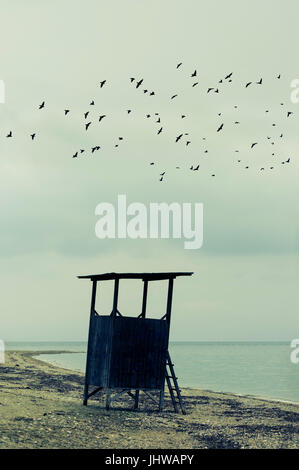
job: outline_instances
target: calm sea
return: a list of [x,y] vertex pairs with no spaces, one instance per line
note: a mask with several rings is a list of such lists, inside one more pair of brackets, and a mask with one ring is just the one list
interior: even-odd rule
[[[299,402],[299,364],[294,364],[290,361],[291,343],[280,342],[171,342],[169,348],[172,359],[175,365],[175,370],[181,386],[196,387],[208,390],[230,392],[241,394]],[[12,343],[6,343],[6,349],[51,350],[61,350],[76,351],[76,354],[67,353],[56,355],[46,354],[39,357],[40,359],[65,368],[84,372],[86,356],[86,342],[54,342]]]

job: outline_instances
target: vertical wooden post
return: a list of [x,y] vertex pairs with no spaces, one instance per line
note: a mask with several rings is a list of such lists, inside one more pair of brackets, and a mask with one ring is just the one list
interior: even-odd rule
[[89,361],[91,342],[91,335],[92,317],[94,314],[95,302],[96,300],[97,282],[98,281],[94,280],[92,282],[92,294],[91,298],[90,315],[89,329],[88,340],[88,347],[87,351],[86,368],[85,377],[84,394],[83,405],[87,406],[88,394],[88,390],[89,386],[88,381],[88,377]]
[[174,279],[172,278],[169,279],[168,290],[167,303],[166,316],[166,320],[170,328],[171,311],[172,307],[173,288]]
[[159,407],[159,411],[160,413],[163,409],[164,400],[164,396],[165,380],[163,383],[163,386],[161,390],[160,391]]
[[110,409],[111,397],[111,391],[112,390],[108,389],[106,391],[106,410],[109,410]]
[[117,277],[114,282],[114,294],[113,303],[112,316],[116,316],[117,312],[118,297],[119,287],[119,280]]
[[140,393],[139,389],[135,391],[134,404],[134,409],[138,409],[139,401],[139,393]]
[[142,307],[141,318],[145,318],[146,314],[147,299],[148,285],[148,280],[144,280],[143,294]]

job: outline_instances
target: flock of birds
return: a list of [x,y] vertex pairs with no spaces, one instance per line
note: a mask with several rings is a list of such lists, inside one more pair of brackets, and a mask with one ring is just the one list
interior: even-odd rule
[[[218,81],[217,85],[209,87],[202,91],[207,94],[217,94],[222,93],[222,83],[233,83],[233,72],[230,72]],[[132,86],[144,94],[152,97],[156,96],[156,92],[146,87],[143,78],[130,77],[129,80]],[[172,138],[175,145],[183,142],[186,148],[193,144],[188,132],[181,132]],[[156,111],[153,115],[149,114],[145,114],[146,119],[154,118],[157,125],[156,135],[159,136],[164,132],[164,124],[162,124],[160,114]],[[82,115],[84,127],[86,133],[95,122],[89,119],[90,114],[90,110],[86,110]],[[190,87],[195,88],[200,84],[197,70],[195,69],[189,76],[191,80]],[[261,86],[265,83],[262,77],[257,81],[250,81],[243,84],[244,89],[254,86]],[[221,124],[215,126],[215,135],[225,131],[226,123],[221,121]],[[83,148],[79,148],[71,157],[76,158],[85,153],[87,149]],[[200,162],[187,167],[191,171],[199,171],[201,167]],[[268,169],[273,170],[278,163],[268,166],[261,166],[258,171],[264,171]],[[89,151],[93,154],[101,149],[101,145],[93,145]],[[124,140],[124,136],[119,136],[114,146],[115,148],[119,147],[120,142]],[[42,103],[37,107],[40,112],[46,108],[46,102],[42,100]],[[162,182],[166,175],[166,169],[159,174],[159,181]],[[101,123],[107,117],[105,113],[98,116],[98,122]],[[250,150],[253,151],[260,142],[256,141],[250,144]],[[170,101],[176,100],[180,93],[176,93],[169,96]],[[267,139],[273,147],[275,144],[275,139],[267,135]],[[291,158],[289,157],[279,163],[283,165],[291,163]],[[98,84],[101,89],[107,85],[107,80],[105,79]],[[287,110],[284,115],[288,119],[294,114],[292,111]],[[34,132],[29,136],[33,142],[37,136],[37,132]],[[5,137],[10,138],[15,137],[11,129]],[[68,116],[71,112],[71,109],[64,109],[64,116]],[[177,70],[182,68],[183,63],[181,62],[176,65]],[[96,106],[94,98],[89,104],[90,107]],[[132,109],[126,109],[126,114],[129,115],[132,113]],[[179,114],[182,120],[186,118],[186,114]],[[283,139],[284,135],[282,131],[278,138]],[[250,167],[247,163],[243,168],[247,170]],[[239,125],[240,121],[235,120],[234,125]],[[275,77],[279,81],[281,78],[281,74]],[[236,163],[241,163],[242,159],[238,158]],[[210,176],[215,177],[216,173],[212,172]],[[265,109],[265,113],[270,113],[269,109]],[[222,116],[222,112],[218,112],[218,117]],[[208,148],[203,152],[208,154]],[[275,121],[271,126],[276,127]],[[154,161],[149,165],[156,165]],[[206,141],[206,136],[201,138]],[[280,103],[282,107],[286,103]],[[238,109],[237,104],[233,108]],[[177,165],[175,169],[181,169]],[[235,150],[236,154],[241,151]],[[275,156],[274,151],[271,156]]]

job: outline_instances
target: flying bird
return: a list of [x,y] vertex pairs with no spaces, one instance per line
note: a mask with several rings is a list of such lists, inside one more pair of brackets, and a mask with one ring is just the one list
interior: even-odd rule
[[65,108],[64,112],[66,116],[68,114],[70,110],[66,109]]
[[44,101],[39,105],[39,109],[41,109],[45,107],[45,101]]
[[182,64],[182,62],[178,63],[180,64],[177,64],[176,68],[178,69]]
[[100,123],[101,121],[105,116],[106,118],[106,115],[100,115],[99,120]]
[[226,76],[225,79],[227,79],[231,78],[231,77],[233,73],[232,71],[231,73]]
[[256,144],[257,146],[257,142],[251,144],[251,148],[253,148]]
[[248,88],[249,86],[250,84],[251,86],[252,82],[248,82],[245,87]]
[[223,128],[224,127],[224,123],[223,122],[217,130],[217,132],[221,131]]
[[91,122],[90,122],[86,124],[85,125],[85,126],[86,132],[91,124]]
[[172,96],[171,95],[171,99],[173,99],[179,95],[176,94]]
[[142,83],[143,81],[143,79],[139,80],[136,84],[136,88],[138,89]]
[[182,138],[183,134],[180,134],[180,135],[176,137],[176,143]]
[[191,75],[191,77],[193,77],[197,76],[197,71],[195,70]]
[[104,80],[100,82],[100,87],[102,88],[106,82],[106,80]]
[[8,135],[5,137],[9,138],[12,137],[12,131],[10,131]]
[[157,134],[158,135],[162,132],[163,128],[162,126],[158,131]]
[[32,134],[31,135],[32,140],[34,140],[36,134],[34,133]]

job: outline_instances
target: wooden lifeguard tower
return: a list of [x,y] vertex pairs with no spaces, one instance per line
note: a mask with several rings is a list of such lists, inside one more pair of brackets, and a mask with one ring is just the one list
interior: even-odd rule
[[[113,390],[116,394],[113,398],[126,391],[134,400],[134,409],[138,408],[140,390],[156,401],[150,392],[159,391],[159,411],[163,410],[165,379],[168,386],[175,412],[179,412],[179,405],[182,412],[185,413],[181,395],[168,349],[174,279],[180,276],[191,276],[193,272],[168,272],[166,273],[112,273],[78,276],[79,279],[89,279],[92,283],[92,288],[89,331],[83,404],[87,405],[88,398],[102,390],[106,390],[106,408],[109,409]],[[143,293],[141,313],[134,317],[121,315],[118,308],[119,281],[123,279],[140,279],[143,283]],[[165,314],[159,319],[146,318],[148,286],[149,282],[168,280],[167,306]],[[97,289],[97,283],[105,280],[114,280],[113,308],[110,315],[99,315],[95,309]],[[90,386],[95,387],[92,391],[88,391]]]

